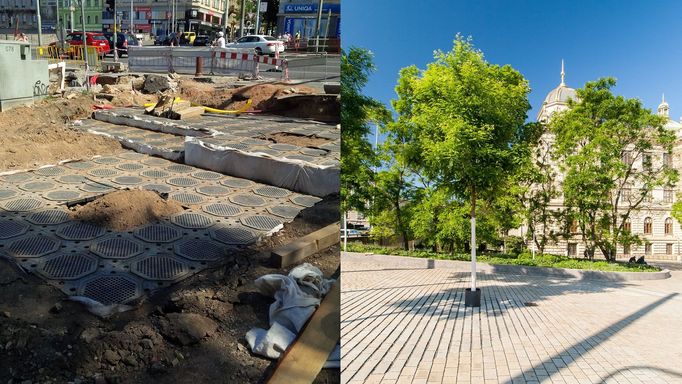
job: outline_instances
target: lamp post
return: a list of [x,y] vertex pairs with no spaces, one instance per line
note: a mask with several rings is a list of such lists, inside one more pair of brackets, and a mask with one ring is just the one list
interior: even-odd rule
[[134,34],[134,24],[133,5],[133,0],[131,0],[130,3],[130,11],[129,32],[132,34]]
[[37,24],[38,26],[38,46],[42,46],[42,26],[40,10],[40,0],[37,0],[36,3]]
[[318,53],[319,51],[319,42],[321,26],[320,27],[321,21],[322,12],[323,4],[323,0],[319,0],[318,9],[317,21],[316,30],[316,43],[315,52]]
[[70,21],[70,22],[70,31],[73,32],[75,28],[74,27],[74,17],[75,7],[72,2],[76,0],[69,0]]
[[227,28],[229,16],[229,0],[224,0],[225,2],[225,9],[223,19],[223,35],[225,36],[226,42],[228,38],[227,29]]

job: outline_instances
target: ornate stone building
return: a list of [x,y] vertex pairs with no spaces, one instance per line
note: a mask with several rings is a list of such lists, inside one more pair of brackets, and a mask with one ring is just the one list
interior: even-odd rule
[[[649,259],[672,260],[682,260],[682,227],[671,215],[671,207],[681,189],[679,184],[673,188],[655,188],[652,194],[646,197],[637,210],[631,212],[629,222],[624,225],[629,226],[631,233],[639,235],[643,242],[640,246],[634,245],[627,247],[619,246],[617,252],[619,258],[644,255]],[[674,167],[682,176],[682,124],[669,118],[669,106],[664,97],[656,112],[667,119],[665,128],[674,132],[677,138],[671,156],[660,149],[655,148],[643,156],[632,159],[634,168],[640,168],[646,166],[659,166],[665,163]],[[548,94],[543,103],[537,116],[537,121],[546,124],[551,120],[553,114],[569,109],[568,100],[577,98],[575,90],[565,84],[563,63],[562,61],[561,83]],[[571,237],[566,239],[559,236],[557,240],[546,245],[545,253],[582,256],[585,248],[578,229],[573,225],[565,223],[555,223],[551,229],[557,233],[563,232],[559,225],[568,226]],[[536,156],[547,156],[554,140],[553,134],[546,132],[541,136],[541,144],[537,149]],[[550,201],[551,211],[564,210],[563,199],[560,192],[558,197]],[[563,178],[558,166],[550,161],[550,165],[557,175],[556,182],[560,190]],[[533,235],[528,233],[528,225],[521,227],[521,234],[532,240]],[[638,185],[633,185],[625,192],[638,191]],[[601,257],[598,250],[595,257]],[[529,246],[533,247],[532,243],[529,239]]]

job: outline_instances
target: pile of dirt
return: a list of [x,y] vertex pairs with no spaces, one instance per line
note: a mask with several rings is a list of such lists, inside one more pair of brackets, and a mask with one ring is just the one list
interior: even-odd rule
[[289,133],[279,132],[266,136],[265,139],[270,140],[276,143],[288,144],[295,145],[301,147],[307,147],[318,148],[323,145],[330,142],[328,139],[311,136],[298,135]]
[[70,214],[73,219],[87,222],[116,231],[125,231],[183,211],[183,207],[178,202],[166,200],[153,191],[141,190],[120,190],[102,196],[82,206],[75,206]]
[[94,102],[91,95],[81,94],[69,100],[58,98],[48,98],[31,106],[19,107],[0,113],[0,170],[26,169],[48,164],[53,164],[61,160],[90,157],[96,155],[114,153],[121,149],[120,144],[114,139],[88,134],[68,127],[64,124],[89,117],[91,113]]

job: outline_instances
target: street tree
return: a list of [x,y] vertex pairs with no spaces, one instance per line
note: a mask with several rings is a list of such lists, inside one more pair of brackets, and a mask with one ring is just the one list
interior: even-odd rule
[[426,70],[417,73],[413,71],[400,74],[408,77],[412,88],[408,121],[418,150],[411,161],[418,161],[424,176],[433,182],[437,190],[450,190],[454,196],[448,200],[453,203],[468,202],[471,232],[472,276],[472,291],[475,291],[476,225],[477,201],[482,200],[492,200],[500,194],[500,188],[518,164],[516,145],[525,139],[523,127],[527,112],[530,108],[527,96],[530,90],[528,83],[519,72],[508,65],[502,66],[490,64],[485,60],[482,52],[474,48],[471,40],[458,36],[451,51],[447,52],[437,51],[434,56],[435,62],[428,65]]
[[610,262],[616,259],[617,245],[638,242],[638,238],[630,233],[625,224],[642,203],[652,199],[652,192],[656,189],[671,189],[678,179],[677,171],[672,168],[671,154],[675,136],[673,132],[665,128],[666,118],[653,114],[638,100],[613,95],[611,89],[617,82],[612,78],[604,78],[587,84],[577,91],[577,99],[569,102],[570,109],[555,116],[549,127],[555,135],[555,152],[564,176],[562,189],[568,214],[566,222],[575,221],[586,245],[586,257],[593,258],[597,248]]
[[390,116],[385,107],[379,102],[362,94],[362,90],[367,83],[369,76],[375,69],[372,60],[372,54],[366,49],[351,47],[347,52],[342,50],[341,61],[341,127],[341,209],[345,211],[351,209],[366,211],[368,203],[371,199],[371,189],[374,173],[373,168],[378,166],[377,157],[371,143],[366,139],[371,131],[372,124],[383,124]]

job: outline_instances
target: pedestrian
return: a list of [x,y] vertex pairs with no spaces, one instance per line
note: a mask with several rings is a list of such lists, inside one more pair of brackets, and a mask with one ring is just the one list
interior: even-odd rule
[[178,33],[176,32],[174,33],[173,34],[171,40],[171,46],[179,46],[179,40]]
[[300,46],[300,39],[301,35],[300,30],[296,32],[295,37],[295,49],[298,50]]
[[223,32],[221,31],[220,30],[217,34],[217,39],[214,41],[213,46],[214,47],[225,48],[226,46],[226,44]]

